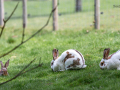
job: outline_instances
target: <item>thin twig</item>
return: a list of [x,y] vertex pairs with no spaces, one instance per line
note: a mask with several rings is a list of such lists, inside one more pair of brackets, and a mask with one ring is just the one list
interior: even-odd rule
[[41,59],[41,58],[40,56],[39,65],[37,66],[32,68],[21,73],[22,74],[23,74],[32,70],[42,66],[43,64],[44,63],[40,63]]
[[0,85],[2,85],[11,81],[15,79],[21,75],[32,70],[42,66],[42,64],[40,64],[37,66],[26,71],[23,70],[27,69],[36,59],[33,60],[25,67],[15,76],[12,78],[4,82],[0,83]]
[[0,57],[1,58],[7,55],[18,48],[19,47],[23,44],[30,40],[32,38],[41,31],[49,24],[50,18],[51,18],[54,11],[55,11],[59,4],[59,1],[57,5],[53,10],[52,10],[45,25],[32,35],[27,39],[24,41],[23,41],[12,49],[6,53],[2,54]]
[[4,24],[2,28],[1,27],[0,39],[1,37],[3,32],[6,25],[7,21],[11,18],[18,6],[19,2],[18,2],[10,16],[5,20],[3,19]]
[[37,66],[25,71],[21,73],[21,75],[25,73],[35,69],[42,66],[44,64],[42,63],[38,65]]

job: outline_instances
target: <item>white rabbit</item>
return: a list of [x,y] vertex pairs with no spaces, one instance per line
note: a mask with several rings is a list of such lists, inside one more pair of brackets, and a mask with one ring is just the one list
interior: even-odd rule
[[87,65],[85,65],[85,60],[83,56],[79,51],[72,49],[67,50],[62,53],[61,56],[58,57],[59,53],[58,55],[58,50],[57,49],[53,49],[53,53],[52,51],[53,55],[53,60],[51,62],[51,69],[54,71],[62,71],[70,69],[77,69],[86,68]]
[[7,68],[9,65],[9,59],[5,64],[4,66],[1,60],[0,62],[1,64],[0,77],[2,75],[7,76],[8,75]]
[[101,61],[99,65],[101,69],[115,69],[120,70],[120,50],[119,50],[113,54],[111,55],[109,55],[110,49],[111,48],[106,48],[108,49],[104,49],[103,55],[103,59]]

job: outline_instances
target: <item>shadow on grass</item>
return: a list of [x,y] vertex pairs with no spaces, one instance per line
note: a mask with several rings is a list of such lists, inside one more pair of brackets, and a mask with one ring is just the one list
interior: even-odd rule
[[[72,12],[60,12],[58,13],[59,16],[62,16],[62,15],[72,15],[72,14],[76,14],[76,13],[85,13],[85,12],[88,12],[87,10],[83,10],[82,12],[75,12],[75,11],[72,11]],[[31,14],[29,14],[27,15],[28,18],[35,18],[35,17],[48,17],[49,16],[49,14],[42,14],[42,15],[31,15]],[[22,18],[22,16],[12,16],[11,19],[21,19]],[[5,19],[7,19],[8,17],[6,14]],[[92,10],[91,10],[92,11]],[[89,11],[90,12],[90,11]]]

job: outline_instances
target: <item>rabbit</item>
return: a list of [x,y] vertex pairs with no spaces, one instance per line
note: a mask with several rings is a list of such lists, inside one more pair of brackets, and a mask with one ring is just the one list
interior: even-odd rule
[[9,65],[9,59],[5,64],[4,66],[1,60],[0,62],[1,64],[0,76],[3,75],[3,76],[7,76],[8,75],[7,68]]
[[115,69],[120,70],[120,50],[119,50],[116,52],[110,55],[109,56],[110,48],[105,48],[107,49],[104,49],[103,55],[103,59],[101,60],[99,65],[101,69],[106,69],[110,70],[111,69]]
[[85,65],[85,60],[83,56],[79,51],[72,49],[67,50],[62,53],[60,57],[57,49],[53,49],[52,54],[53,52],[53,60],[51,62],[51,69],[54,71],[63,71],[71,69],[77,69],[86,68],[87,65]]

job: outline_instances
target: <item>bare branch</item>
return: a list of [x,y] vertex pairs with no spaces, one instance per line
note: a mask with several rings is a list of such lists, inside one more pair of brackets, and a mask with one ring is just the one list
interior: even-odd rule
[[44,64],[42,63],[38,65],[37,66],[25,71],[21,73],[21,75],[30,71],[42,66]]
[[18,2],[16,6],[10,16],[5,20],[3,18],[4,23],[3,27],[1,28],[0,39],[1,37],[3,32],[6,25],[7,21],[11,18],[18,6],[19,2]]
[[[22,39],[21,43],[16,46],[12,49],[6,53],[5,53],[2,55],[0,57],[1,58],[7,55],[18,48],[19,47],[23,44],[25,43],[32,38],[41,31],[49,24],[50,18],[51,18],[54,11],[55,11],[59,4],[59,0],[58,0],[58,4],[51,12],[45,25],[41,28],[35,33],[29,37],[29,38],[24,41],[24,36],[25,28],[23,28]],[[15,79],[21,75],[32,70],[42,66],[43,65],[41,62],[41,65],[39,61],[39,65],[30,69],[29,69],[25,71],[25,69],[27,69],[35,60],[36,59],[33,60],[24,68],[15,76],[12,78],[4,82],[0,83],[0,85],[2,85],[11,81]],[[0,35],[1,38],[2,34],[2,33],[8,20],[9,20],[15,11],[18,6],[19,2],[18,3],[15,8],[11,14],[6,21],[5,19],[4,22],[4,26],[2,28]]]
[[[24,36],[25,28],[23,28],[22,40],[20,44],[19,44],[15,47],[6,53],[5,53],[2,55],[0,57],[1,58],[7,55],[18,48],[19,47],[23,44],[25,43],[32,38],[41,31],[49,24],[50,18],[51,18],[54,11],[55,11],[59,4],[59,0],[58,0],[58,4],[51,12],[45,25],[41,28],[35,33],[28,38],[28,39],[24,41]],[[41,65],[39,61],[39,65],[30,69],[29,69],[25,71],[25,69],[29,67],[35,60],[36,59],[32,60],[25,68],[22,68],[24,69],[20,71],[17,75],[10,79],[4,82],[0,83],[0,85],[2,85],[11,81],[15,79],[21,75],[32,70],[42,66],[43,65],[41,62]],[[4,26],[2,28],[0,35],[1,38],[2,34],[2,33],[8,20],[9,20],[15,11],[19,3],[19,1],[15,8],[11,14],[6,21],[5,19],[4,22]]]
[[18,2],[10,16],[9,16],[7,20],[4,21],[7,22],[12,16],[17,8],[19,4],[19,2]]
[[20,44],[13,48],[13,49],[2,55],[0,57],[1,58],[7,55],[18,48],[18,47],[22,45],[24,43],[20,43]]
[[11,81],[15,79],[21,75],[32,70],[42,66],[44,64],[40,63],[42,64],[39,63],[39,65],[26,71],[23,70],[27,69],[36,59],[33,60],[25,67],[15,76],[12,78],[4,82],[0,83],[0,85],[2,85]]
[[49,15],[48,19],[45,25],[32,35],[27,39],[24,41],[23,42],[24,36],[24,31],[23,29],[23,34],[21,43],[19,44],[15,47],[6,53],[2,54],[0,57],[1,58],[7,55],[18,48],[19,47],[23,44],[30,40],[32,38],[41,31],[49,24],[50,18],[51,18],[54,11],[55,11],[59,4],[59,0],[57,6],[53,9]]

